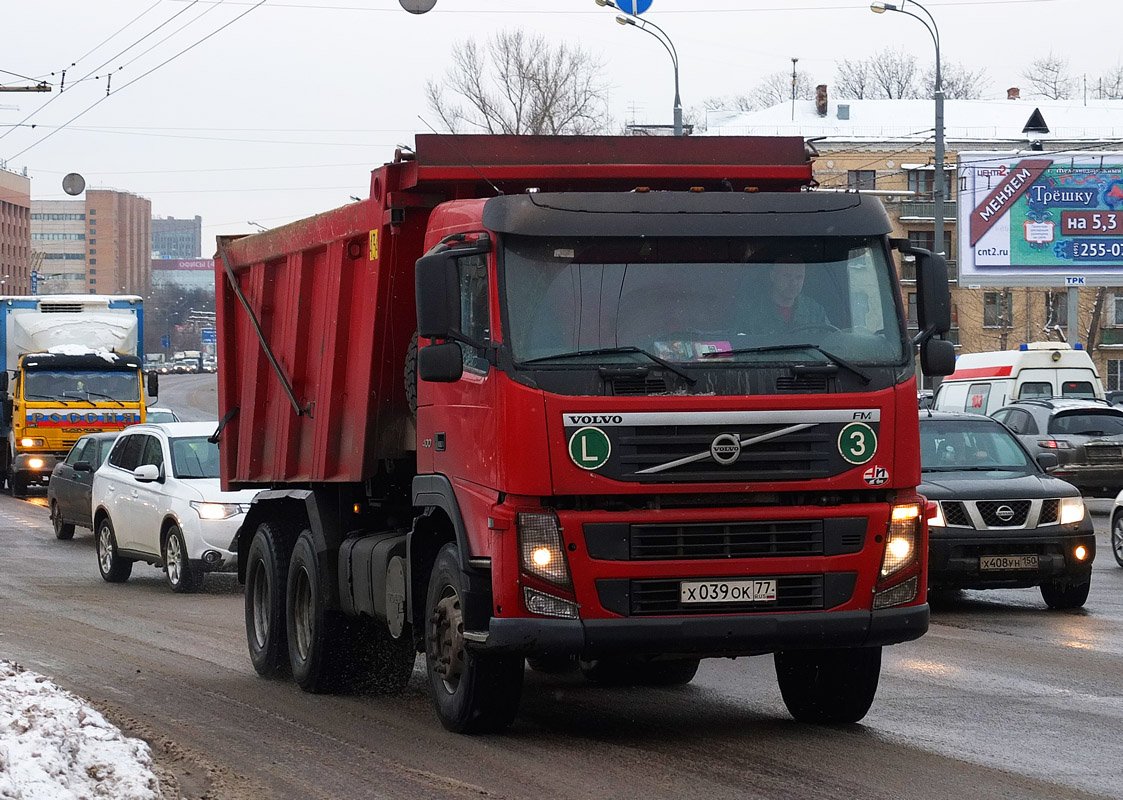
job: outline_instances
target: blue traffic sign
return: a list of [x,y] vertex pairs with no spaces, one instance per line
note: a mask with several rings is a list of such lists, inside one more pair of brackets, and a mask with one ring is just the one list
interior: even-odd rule
[[620,10],[626,13],[636,15],[642,14],[651,7],[653,0],[616,0],[616,4]]
[[161,347],[167,349],[170,345],[170,337],[167,333],[161,336]]
[[200,330],[201,338],[201,342],[205,344],[216,344],[217,342],[216,329],[212,328],[203,328]]

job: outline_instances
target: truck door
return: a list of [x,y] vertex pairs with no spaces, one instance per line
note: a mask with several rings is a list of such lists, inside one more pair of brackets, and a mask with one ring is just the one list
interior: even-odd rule
[[[427,384],[435,396],[426,437],[432,436],[433,472],[490,487],[498,485],[494,454],[497,427],[494,417],[494,371],[483,348],[461,343],[465,371],[458,382],[446,384]],[[491,299],[488,257],[484,254],[471,254],[457,259],[459,282],[462,332],[476,341],[490,345],[492,338]]]

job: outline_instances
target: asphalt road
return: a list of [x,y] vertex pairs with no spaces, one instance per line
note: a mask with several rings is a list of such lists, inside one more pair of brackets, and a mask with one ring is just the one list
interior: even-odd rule
[[[309,695],[288,682],[259,679],[246,656],[241,589],[232,576],[209,576],[200,595],[173,596],[157,570],[140,564],[125,585],[104,584],[97,573],[92,534],[81,529],[70,542],[54,539],[44,508],[3,496],[0,505],[0,655],[40,672],[92,702],[123,728],[153,744],[167,797],[226,798],[507,797],[516,798],[887,798],[1123,798],[1123,574],[1107,548],[1105,501],[1093,501],[1099,549],[1087,608],[1071,612],[1048,612],[1036,590],[966,592],[934,608],[931,631],[915,642],[886,649],[881,686],[875,705],[862,724],[829,728],[799,725],[786,716],[769,658],[706,661],[691,686],[673,689],[607,689],[586,683],[579,677],[529,674],[520,717],[506,735],[468,738],[445,733],[429,708],[419,664],[405,693],[393,698]],[[159,405],[169,405],[186,418],[213,418],[213,375],[165,379]]]

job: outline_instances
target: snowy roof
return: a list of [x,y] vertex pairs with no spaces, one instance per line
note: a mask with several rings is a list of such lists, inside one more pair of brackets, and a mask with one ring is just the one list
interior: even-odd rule
[[[815,100],[796,101],[794,105],[787,103],[752,112],[730,111],[709,111],[707,117],[708,135],[794,135],[854,141],[913,140],[919,142],[932,139],[934,122],[934,103],[931,99],[908,100],[851,100],[829,98],[825,117],[817,114]],[[1086,106],[1074,101],[997,100],[947,100],[944,105],[945,137],[947,141],[1039,140],[1123,140],[1123,101],[1094,101]],[[1049,129],[1048,133],[1022,133],[1036,109]]]

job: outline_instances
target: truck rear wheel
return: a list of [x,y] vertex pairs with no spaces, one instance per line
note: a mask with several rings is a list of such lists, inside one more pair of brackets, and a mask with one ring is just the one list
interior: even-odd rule
[[869,710],[877,690],[881,660],[881,647],[783,651],[775,653],[775,665],[780,690],[787,709],[795,719],[803,722],[823,724],[853,723],[862,719]]
[[249,652],[255,671],[264,676],[271,676],[288,669],[285,615],[285,592],[290,554],[288,544],[290,540],[280,525],[272,522],[264,522],[258,526],[247,553],[245,597],[245,618]]
[[467,648],[463,637],[464,620],[461,602],[464,592],[457,545],[451,543],[444,546],[438,554],[431,573],[426,602],[426,619],[424,635],[429,692],[439,719],[446,729],[459,733],[498,732],[511,724],[517,712],[523,684],[524,660],[521,656],[494,656],[475,653]]

